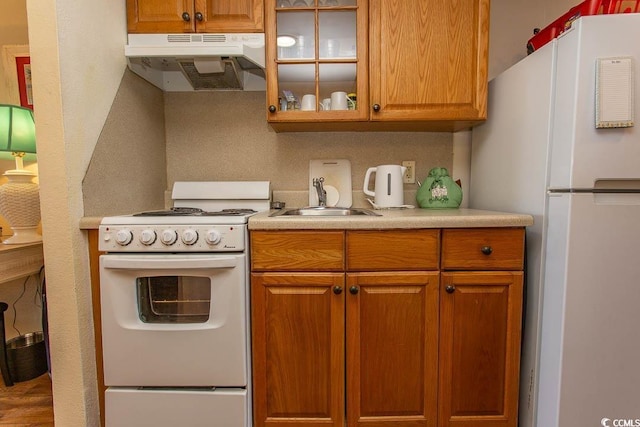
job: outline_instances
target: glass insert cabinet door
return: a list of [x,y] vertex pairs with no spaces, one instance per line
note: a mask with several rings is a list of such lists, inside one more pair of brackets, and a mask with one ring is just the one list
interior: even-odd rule
[[268,119],[274,121],[356,120],[368,118],[368,108],[366,31],[367,7],[364,0],[269,0],[266,4],[267,40],[267,75]]

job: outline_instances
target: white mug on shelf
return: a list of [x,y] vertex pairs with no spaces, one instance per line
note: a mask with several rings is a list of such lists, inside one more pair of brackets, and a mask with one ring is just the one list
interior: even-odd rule
[[319,105],[320,109],[326,111],[331,110],[331,99],[329,98],[324,98]]
[[306,94],[302,96],[301,106],[301,110],[306,111],[315,111],[316,100],[316,96],[312,94]]
[[331,93],[331,110],[347,110],[348,108],[347,98],[347,94],[348,93],[341,91]]
[[320,57],[325,58],[332,58],[339,57],[340,42],[336,39],[327,39],[325,40],[320,40],[319,44],[320,52],[319,50]]

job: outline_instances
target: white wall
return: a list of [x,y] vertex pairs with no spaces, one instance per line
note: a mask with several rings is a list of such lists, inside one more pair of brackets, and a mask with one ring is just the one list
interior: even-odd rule
[[544,28],[575,5],[580,4],[582,0],[492,0],[490,19],[489,80],[493,78],[526,56],[526,43],[533,35],[533,28]]
[[24,334],[42,330],[41,315],[42,306],[41,295],[41,282],[37,274],[29,277],[14,280],[0,285],[0,301],[6,302],[9,306],[8,310],[4,313],[5,321],[5,331],[7,340]]
[[56,426],[98,426],[99,418],[87,243],[85,235],[79,230],[79,222],[83,215],[81,184],[93,150],[114,98],[125,68],[123,49],[126,38],[125,1],[97,0],[82,2],[71,0],[27,0],[27,4],[39,165],[45,262],[47,269],[47,281],[55,422]]

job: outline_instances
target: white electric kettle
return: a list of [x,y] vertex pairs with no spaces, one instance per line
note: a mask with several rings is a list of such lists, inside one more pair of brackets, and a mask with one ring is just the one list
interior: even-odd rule
[[[375,167],[369,168],[366,173],[364,180],[364,186],[363,190],[365,194],[374,197],[374,202],[377,207],[398,207],[404,205],[403,188],[403,176],[407,168],[399,165],[382,165]],[[375,172],[375,191],[369,191],[370,176],[372,172]]]

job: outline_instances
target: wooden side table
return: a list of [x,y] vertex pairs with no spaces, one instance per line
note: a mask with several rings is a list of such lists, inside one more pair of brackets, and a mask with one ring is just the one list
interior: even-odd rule
[[0,243],[0,284],[8,282],[38,273],[44,264],[43,247],[41,242],[36,243],[12,245],[7,245]]

